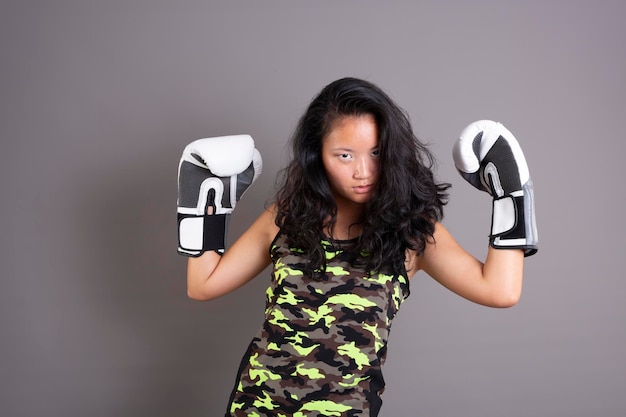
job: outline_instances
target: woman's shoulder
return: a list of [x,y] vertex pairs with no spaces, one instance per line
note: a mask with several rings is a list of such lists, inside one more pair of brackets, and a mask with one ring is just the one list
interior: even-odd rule
[[277,224],[277,216],[278,210],[276,204],[272,203],[265,207],[264,211],[261,214],[257,220],[257,223],[259,223],[267,230],[268,234],[272,236],[272,238],[279,232],[279,228]]
[[275,206],[269,204],[256,219],[240,239],[254,241],[258,244],[262,244],[263,246],[270,245],[279,231],[279,229],[276,223],[276,211]]

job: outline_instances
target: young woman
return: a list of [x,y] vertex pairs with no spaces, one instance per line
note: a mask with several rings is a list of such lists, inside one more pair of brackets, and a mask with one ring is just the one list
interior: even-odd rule
[[409,291],[409,280],[420,269],[458,295],[485,306],[508,307],[517,303],[522,290],[523,258],[537,250],[531,183],[521,151],[514,137],[498,123],[483,121],[468,126],[454,149],[458,170],[475,186],[494,196],[491,244],[484,264],[463,249],[440,222],[449,184],[437,183],[431,170],[433,159],[427,148],[416,139],[407,116],[382,90],[367,81],[347,77],[329,84],[312,101],[292,137],[293,159],[284,172],[275,201],[228,250],[224,251],[228,216],[241,195],[261,171],[260,158],[250,137],[241,136],[201,139],[186,147],[179,170],[179,252],[188,256],[188,295],[194,300],[210,300],[239,288],[273,263],[272,281],[267,291],[265,321],[244,355],[226,413],[230,416],[378,416],[384,384],[381,372],[391,323]]

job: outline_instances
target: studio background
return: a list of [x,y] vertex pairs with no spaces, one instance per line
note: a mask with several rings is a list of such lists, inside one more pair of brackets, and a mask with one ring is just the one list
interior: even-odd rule
[[540,251],[526,262],[524,292],[519,305],[502,311],[474,305],[443,289],[424,274],[417,275],[391,333],[382,416],[578,417],[626,415],[626,320],[624,265],[624,130],[626,86],[626,5],[619,1],[321,1],[58,1],[4,1],[0,18],[1,78],[1,173],[0,408],[1,416],[223,416],[241,356],[261,323],[268,270],[239,291],[205,304],[186,298],[185,259],[176,254],[176,178],[178,161],[184,145],[197,138],[238,133],[251,133],[264,159],[264,173],[238,206],[231,223],[230,243],[250,224],[273,194],[275,177],[288,160],[287,140],[310,99],[328,82],[344,76],[363,77],[381,86],[409,113],[417,135],[430,144],[438,160],[438,178],[453,184],[444,222],[462,244],[479,258],[485,255],[491,207],[490,197],[471,188],[454,170],[450,148],[464,126],[477,119],[488,118],[503,122],[522,143],[535,185]]

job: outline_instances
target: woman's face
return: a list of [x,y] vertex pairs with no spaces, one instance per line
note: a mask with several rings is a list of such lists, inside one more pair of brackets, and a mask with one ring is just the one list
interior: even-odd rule
[[358,204],[364,204],[372,198],[379,175],[378,140],[377,128],[373,115],[366,114],[361,116],[345,116],[335,121],[332,128],[322,143],[322,158],[327,178],[336,201],[338,205],[345,201]]

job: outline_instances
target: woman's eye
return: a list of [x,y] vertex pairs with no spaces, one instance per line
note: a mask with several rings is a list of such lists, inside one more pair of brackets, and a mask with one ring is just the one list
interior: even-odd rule
[[350,154],[344,153],[345,154],[341,154],[338,156],[342,159],[348,159],[350,158]]
[[376,150],[372,152],[372,156],[377,157],[378,157],[380,153],[379,150]]

